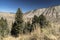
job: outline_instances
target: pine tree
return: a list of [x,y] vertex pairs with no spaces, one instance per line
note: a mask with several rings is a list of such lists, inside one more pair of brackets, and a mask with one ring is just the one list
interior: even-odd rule
[[45,26],[47,22],[45,17],[42,13],[39,17],[39,23],[41,27],[42,29],[44,25]]
[[34,28],[35,30],[36,28],[36,24],[38,24],[39,23],[38,16],[34,15],[33,19],[32,20],[32,24]]
[[32,24],[28,21],[25,25],[25,27],[23,31],[23,34],[31,33],[34,29]]
[[9,28],[8,27],[7,20],[5,19],[3,19],[3,16],[0,20],[0,35],[2,40],[2,37],[6,37],[9,33]]
[[12,26],[11,32],[11,36],[12,35],[16,37],[20,34],[18,33],[22,33],[23,31],[23,25],[22,27],[23,21],[23,14],[20,9],[19,7],[15,16],[15,21]]
[[34,29],[31,23],[28,21],[27,24],[27,29],[30,34]]
[[38,23],[38,18],[35,14],[32,20],[32,24]]

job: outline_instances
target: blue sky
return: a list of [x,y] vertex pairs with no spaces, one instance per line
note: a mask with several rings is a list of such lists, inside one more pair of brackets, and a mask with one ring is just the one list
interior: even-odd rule
[[51,6],[60,5],[60,0],[0,0],[0,12],[14,12],[15,13],[19,7],[20,9],[21,7],[22,12],[24,13],[28,11],[40,8],[45,8]]

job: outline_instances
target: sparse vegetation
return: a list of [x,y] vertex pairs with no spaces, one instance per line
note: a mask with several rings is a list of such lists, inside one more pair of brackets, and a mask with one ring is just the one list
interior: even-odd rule
[[[45,0],[45,2],[43,0],[41,0],[41,3],[44,3],[42,5],[45,6],[45,7],[49,5],[43,5],[46,2],[49,3],[51,7],[48,8],[41,8],[39,9],[39,7],[38,6],[40,6],[40,5],[37,5],[37,4],[39,4],[39,3],[37,3],[39,1],[37,0],[37,2],[36,2],[36,0],[34,0],[35,2],[32,4],[29,0],[28,1],[27,0],[24,0],[27,1],[27,3],[21,0],[21,4],[18,2],[18,0],[17,0],[17,2],[16,1],[14,2],[14,0],[8,1],[7,0],[4,1],[7,1],[7,3],[4,2],[5,2],[0,0],[2,2],[0,3],[0,9],[1,9],[0,11],[9,11],[10,10],[11,12],[0,12],[0,40],[60,40],[60,6],[59,5],[55,7],[55,5],[57,5],[56,3],[58,3],[53,0],[50,1],[48,0]],[[15,10],[14,9],[16,9],[19,6],[19,4],[22,5],[21,8],[23,9],[24,12],[21,11],[19,7],[15,15],[15,13],[12,13],[14,11],[15,12]],[[27,4],[28,2],[31,3],[30,5]],[[53,1],[55,2],[55,5],[53,5],[54,4]],[[36,7],[38,7],[38,9],[35,9]],[[4,3],[7,4],[7,5],[4,5]],[[29,11],[29,12],[26,12],[26,10]],[[26,14],[23,14],[23,13],[26,12]],[[35,10],[32,10],[32,9],[35,9]],[[30,12],[29,10],[31,10]],[[33,1],[33,0],[30,0]],[[52,2],[52,3],[49,2]],[[30,7],[33,7],[33,8]],[[14,3],[12,4],[12,3]],[[15,5],[15,4],[17,4]],[[7,5],[9,5],[7,6]],[[25,5],[23,6],[23,5]],[[2,7],[2,6],[4,6]],[[25,8],[25,7],[27,7]],[[23,2],[24,2],[24,3]],[[11,3],[11,4],[10,4]],[[25,4],[24,3],[25,3]],[[34,3],[35,3],[35,4]],[[37,3],[37,4],[36,4]],[[53,4],[52,3],[53,3]],[[14,5],[13,5],[14,4]],[[31,6],[30,5],[31,5]],[[36,5],[36,6],[35,5]],[[15,7],[14,6],[15,6]],[[42,7],[42,6],[41,6]],[[13,7],[14,7],[14,8]],[[22,8],[23,7],[23,8]],[[29,7],[29,8],[28,8]],[[13,9],[12,9],[13,8]],[[28,9],[27,8],[28,8]],[[12,9],[12,10],[11,10]]]
[[44,40],[52,40],[49,38],[45,35],[44,36]]
[[36,37],[32,37],[28,40],[37,40],[37,38]]

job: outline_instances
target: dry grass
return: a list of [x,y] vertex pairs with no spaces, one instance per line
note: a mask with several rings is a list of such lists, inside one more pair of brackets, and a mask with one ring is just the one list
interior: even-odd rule
[[[57,25],[52,24],[50,27],[43,28],[42,29],[40,27],[36,27],[36,29],[34,30],[34,32],[31,33],[31,34],[24,34],[24,35],[21,35],[18,37],[16,38],[9,35],[8,37],[3,38],[3,40],[60,40],[60,34],[56,34],[60,32],[55,30],[59,30],[60,27],[59,27],[59,25],[58,25],[58,28]],[[41,30],[42,30],[42,33]],[[52,27],[53,27],[53,28]],[[57,28],[56,27],[57,27]]]

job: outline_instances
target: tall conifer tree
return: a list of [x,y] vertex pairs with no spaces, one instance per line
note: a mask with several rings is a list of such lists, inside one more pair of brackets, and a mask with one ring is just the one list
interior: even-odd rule
[[16,36],[18,36],[19,33],[22,33],[23,28],[22,30],[23,26],[22,27],[23,22],[23,14],[20,9],[19,7],[15,16],[15,21],[12,26],[11,33],[11,35]]

